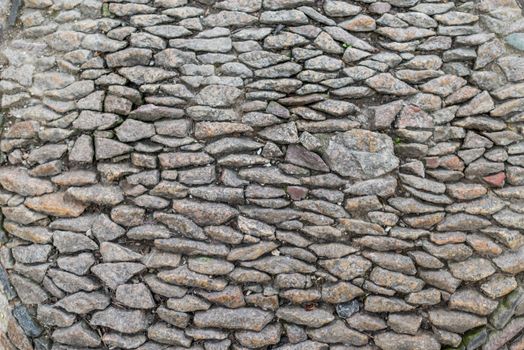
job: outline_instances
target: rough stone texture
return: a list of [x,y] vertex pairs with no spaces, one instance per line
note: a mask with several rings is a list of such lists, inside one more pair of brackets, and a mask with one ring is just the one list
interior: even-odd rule
[[425,0],[344,1],[340,0],[0,0],[2,43],[0,50],[0,224],[0,348],[26,350],[128,349],[149,350],[172,349],[219,350],[228,349],[341,350],[519,349],[523,348],[524,196],[524,18],[518,0],[439,1]]

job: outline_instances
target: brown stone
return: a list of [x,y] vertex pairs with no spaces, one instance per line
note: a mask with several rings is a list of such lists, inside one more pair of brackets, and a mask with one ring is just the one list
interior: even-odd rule
[[78,217],[83,213],[87,206],[67,196],[65,192],[58,192],[56,193],[48,194],[38,197],[30,198],[26,200],[25,205],[31,209],[49,215],[60,217]]

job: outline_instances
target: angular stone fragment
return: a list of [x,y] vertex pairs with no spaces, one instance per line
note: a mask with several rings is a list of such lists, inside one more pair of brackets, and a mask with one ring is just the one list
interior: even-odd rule
[[166,118],[181,118],[183,115],[183,110],[180,109],[161,106],[150,104],[144,104],[129,113],[129,117],[132,118],[144,121],[155,121],[159,119]]
[[250,0],[225,0],[219,2],[215,4],[215,7],[220,9],[231,10],[246,12],[255,12],[261,9],[262,5],[262,1],[260,0],[248,1]]
[[508,209],[505,209],[500,211],[493,215],[493,217],[497,222],[503,226],[518,229],[522,227],[522,224],[524,219],[524,215],[515,212]]
[[520,272],[524,271],[524,246],[515,251],[508,251],[497,257],[493,258],[493,262],[504,272],[514,274],[520,273]]
[[225,85],[209,85],[200,91],[199,95],[196,95],[194,99],[197,104],[214,107],[224,107],[231,106],[241,96],[242,92],[238,89],[234,87]]
[[365,83],[370,87],[381,93],[390,94],[398,96],[403,96],[417,94],[417,90],[411,87],[407,84],[387,73],[382,73],[366,80]]
[[218,307],[201,312],[196,312],[193,321],[196,327],[204,328],[205,327],[230,329],[239,330],[248,330],[260,332],[274,317],[273,313],[255,308],[244,308],[230,309]]
[[393,332],[380,333],[374,337],[375,342],[381,349],[386,350],[439,350],[441,347],[440,343],[432,336],[430,334],[422,333],[415,335],[398,334]]
[[96,265],[91,268],[91,271],[111,289],[116,289],[118,285],[122,284],[126,282],[134,275],[141,272],[145,269],[145,266],[138,263],[122,262],[120,263],[105,263]]
[[393,141],[386,135],[363,130],[352,130],[341,134],[336,135],[331,138],[325,151],[323,157],[326,162],[331,169],[341,175],[363,180],[371,178],[378,177],[391,171],[397,167],[399,163],[393,151]]
[[82,41],[81,46],[86,49],[94,51],[107,52],[114,52],[120,50],[126,46],[126,42],[117,40],[111,39],[106,36],[102,34],[89,34],[84,37]]
[[436,34],[434,31],[427,29],[415,27],[396,28],[388,27],[381,27],[375,31],[380,34],[389,38],[389,39],[401,42],[405,42],[413,40],[432,36]]
[[16,274],[10,274],[9,279],[17,293],[19,298],[23,303],[27,305],[38,304],[44,303],[48,298],[47,292],[38,285],[30,280],[20,276]]
[[213,244],[185,239],[175,238],[169,239],[161,239],[155,240],[155,245],[158,249],[170,251],[176,253],[180,253],[188,255],[201,255],[224,256],[228,254],[229,250],[228,246],[217,244]]
[[106,333],[102,336],[102,342],[110,347],[117,347],[129,349],[136,348],[145,343],[147,338],[143,334],[131,335],[124,335],[114,332]]
[[294,177],[285,175],[282,171],[276,167],[251,167],[253,168],[241,169],[239,172],[239,176],[244,179],[262,184],[279,184],[296,185],[300,185],[300,181]]
[[177,200],[173,202],[173,208],[175,212],[189,217],[199,225],[219,225],[228,221],[239,214],[237,211],[231,207],[224,204],[212,203],[199,202],[187,200]]
[[37,320],[42,324],[46,326],[67,327],[72,326],[76,318],[75,315],[72,315],[57,308],[47,305],[41,305],[37,306]]
[[274,242],[261,242],[256,244],[248,246],[236,248],[232,249],[228,256],[227,255],[227,260],[232,261],[239,260],[243,261],[254,260],[267,253],[277,248],[279,246]]
[[153,125],[132,119],[126,119],[119,127],[115,129],[118,139],[123,142],[132,142],[137,141],[141,139],[148,138],[155,135],[155,129]]
[[350,280],[356,277],[364,275],[371,267],[371,262],[359,256],[355,255],[351,255],[344,258],[320,261],[320,265],[325,268],[331,273],[343,280]]
[[281,49],[303,45],[309,41],[307,39],[300,35],[288,32],[284,32],[279,34],[267,36],[264,40],[264,48],[276,50]]
[[72,326],[65,328],[60,328],[56,330],[52,333],[52,339],[60,343],[77,347],[95,347],[100,345],[101,341],[97,333],[91,329],[82,320]]
[[465,261],[456,263],[450,264],[450,269],[453,276],[462,280],[469,281],[478,281],[487,277],[488,277],[497,271],[495,269],[492,265],[487,259],[477,258],[473,258]]
[[151,59],[152,55],[152,51],[148,49],[136,48],[127,48],[129,49],[122,50],[112,54],[106,55],[106,61],[108,66],[111,67],[131,66],[140,65],[148,65]]
[[258,332],[250,331],[240,331],[235,333],[235,338],[244,346],[252,348],[256,348],[271,345],[277,344],[280,340],[281,335],[282,331],[282,326],[277,323],[275,324],[271,324],[265,327],[262,331]]
[[467,313],[455,311],[450,311],[443,309],[435,309],[429,311],[429,319],[432,324],[437,327],[453,332],[463,333],[473,328],[481,326],[486,324],[487,322],[486,318],[481,317],[477,316]]
[[432,93],[444,97],[449,95],[466,85],[467,81],[462,78],[458,77],[454,75],[446,75],[433,79],[422,85],[421,86],[421,90],[428,93]]
[[90,321],[91,326],[100,326],[109,328],[122,333],[134,333],[144,331],[147,329],[148,323],[145,312],[138,310],[127,310],[119,309],[111,306],[104,310],[94,313]]
[[87,203],[91,203],[99,205],[115,206],[117,204],[123,201],[123,197],[122,190],[117,186],[94,185],[89,187],[75,187],[69,188],[66,192],[67,195],[69,195],[76,200],[80,202]]
[[182,266],[172,270],[163,271],[158,274],[159,278],[169,283],[185,286],[195,287],[213,291],[220,291],[224,289],[227,284],[225,280],[216,278],[209,277],[206,275],[194,272],[190,270],[185,266]]
[[224,53],[230,51],[232,47],[232,42],[230,38],[215,38],[211,39],[174,39],[170,40],[170,46],[174,47],[178,49],[185,49],[199,52],[203,51],[205,52],[209,52]]
[[209,15],[205,17],[204,22],[207,26],[214,27],[218,27],[239,26],[241,27],[250,25],[257,21],[257,18],[251,15],[242,12],[236,11],[220,11],[220,12]]
[[95,242],[83,234],[81,234],[65,231],[54,231],[53,236],[53,245],[58,249],[60,253],[74,253],[79,251],[88,250],[97,250],[98,246]]
[[100,284],[90,277],[80,276],[67,272],[56,269],[51,269],[46,273],[51,279],[56,286],[65,291],[69,293],[75,293],[79,291],[84,291],[88,292],[93,291],[100,288]]
[[498,65],[501,67],[505,74],[507,79],[511,82],[518,82],[524,80],[524,74],[523,70],[524,66],[524,58],[517,56],[505,56],[497,60]]
[[346,101],[336,100],[326,100],[318,102],[311,106],[312,107],[317,110],[337,117],[345,117],[349,114],[353,114],[358,111],[358,107],[351,103]]
[[[343,219],[338,219],[340,223],[348,233],[352,234],[365,235],[385,235],[385,231],[383,229],[380,225],[367,222],[359,220],[341,218]],[[349,207],[346,201],[346,210],[349,212],[353,211]]]
[[170,169],[189,166],[189,165],[196,166],[201,165],[205,165],[213,162],[213,158],[211,158],[208,154],[201,152],[177,152],[173,153],[163,153],[159,154],[160,165],[165,168]]
[[368,296],[365,300],[365,305],[364,307],[366,311],[375,313],[392,312],[399,312],[410,311],[414,309],[414,307],[406,303],[402,300],[397,298],[388,298],[380,296]]
[[81,215],[87,207],[78,201],[66,197],[64,192],[56,192],[58,193],[49,194],[38,197],[30,198],[26,200],[25,205],[35,211],[49,215],[61,217],[77,217]]
[[506,48],[504,44],[498,39],[494,39],[479,46],[477,50],[477,55],[474,67],[476,69],[480,69],[484,67],[498,58],[502,56],[506,53]]
[[33,244],[29,245],[24,245],[13,247],[11,250],[11,252],[16,261],[20,263],[27,264],[47,262],[47,260],[51,252],[52,248],[50,245],[44,245]]
[[355,345],[359,346],[362,345],[366,345],[368,342],[368,337],[364,334],[351,329],[346,326],[343,321],[338,320],[333,323],[329,325],[317,329],[309,330],[308,334],[310,338],[316,341],[331,343],[339,343]]
[[452,309],[468,312],[482,316],[486,316],[492,313],[496,308],[498,304],[497,301],[487,298],[480,293],[474,289],[463,289],[454,293],[451,297],[449,301],[449,307]]
[[318,328],[332,321],[334,317],[331,313],[326,311],[322,309],[316,309],[308,311],[300,307],[287,306],[285,307],[280,307],[277,311],[276,315],[278,318],[288,322],[303,325],[314,328]]
[[407,276],[401,273],[388,271],[379,267],[375,267],[372,271],[369,277],[371,281],[381,286],[393,289],[399,292],[404,293],[411,293],[420,291],[424,285],[424,281],[414,277]]
[[132,82],[138,85],[151,83],[155,83],[157,82],[175,77],[177,74],[174,72],[169,71],[159,68],[154,67],[138,66],[132,67],[126,67],[119,69],[119,73],[128,79]]
[[460,107],[456,112],[456,116],[466,116],[475,115],[479,114],[486,113],[494,109],[495,105],[493,100],[488,92],[484,91],[476,96],[468,103]]
[[450,231],[457,230],[472,231],[476,230],[481,229],[490,225],[490,221],[483,218],[483,217],[466,214],[456,214],[447,216],[437,227],[437,231]]
[[80,292],[67,296],[59,301],[55,305],[60,307],[64,309],[69,312],[79,314],[86,314],[91,312],[95,310],[103,310],[110,304],[110,300],[108,296],[101,292],[93,292],[91,293]]
[[298,143],[298,134],[297,129],[295,123],[291,122],[292,123],[281,124],[274,126],[269,127],[262,130],[258,133],[261,136],[276,143],[289,144]]
[[242,266],[252,267],[270,274],[276,275],[284,273],[291,273],[295,272],[302,273],[312,273],[317,269],[313,266],[305,263],[300,260],[291,257],[281,256],[270,256],[268,257],[259,259],[254,261],[246,262],[242,263]]
[[159,343],[173,345],[180,345],[184,347],[190,347],[192,340],[186,336],[185,337],[184,331],[179,329],[170,327],[166,324],[161,322],[158,322],[148,328],[148,338]]
[[5,190],[17,193],[23,196],[37,196],[52,192],[54,191],[54,186],[47,180],[40,179],[29,176],[27,171],[23,168],[3,167],[0,171],[0,183]]

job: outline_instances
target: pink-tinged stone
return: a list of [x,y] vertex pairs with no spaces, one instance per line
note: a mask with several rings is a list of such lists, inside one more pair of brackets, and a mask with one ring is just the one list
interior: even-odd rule
[[503,172],[499,172],[499,173],[492,175],[491,175],[484,177],[483,178],[484,181],[492,186],[497,187],[502,187],[505,183],[506,174]]
[[303,187],[297,186],[290,186],[286,189],[288,194],[292,200],[301,200],[306,198],[308,191],[308,189]]
[[428,168],[433,169],[438,167],[439,165],[439,158],[437,157],[427,157],[425,158],[425,162],[426,168]]

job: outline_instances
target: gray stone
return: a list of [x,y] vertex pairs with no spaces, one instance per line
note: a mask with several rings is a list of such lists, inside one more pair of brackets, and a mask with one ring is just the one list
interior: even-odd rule
[[441,347],[438,341],[432,336],[428,334],[422,333],[413,336],[411,335],[399,334],[392,332],[387,332],[376,335],[374,339],[376,343],[381,349],[388,350],[439,350]]
[[273,313],[255,308],[245,308],[229,309],[218,307],[201,312],[196,312],[194,318],[194,324],[198,327],[205,327],[220,328],[240,330],[250,330],[260,332],[274,317]]
[[333,136],[330,140],[326,150],[324,152],[324,159],[331,169],[341,175],[363,180],[381,176],[391,171],[397,167],[399,163],[393,151],[393,143],[391,139],[385,135],[362,130],[353,130]]
[[60,328],[54,331],[51,336],[54,340],[60,343],[77,347],[95,347],[100,345],[101,341],[97,333],[88,327],[84,321],[80,321],[72,326],[65,328]]
[[59,301],[55,305],[60,307],[64,309],[69,312],[77,314],[87,314],[95,310],[103,310],[110,304],[110,300],[108,296],[101,292],[95,292],[87,293],[83,292],[80,292],[67,296]]
[[463,333],[473,328],[481,326],[486,324],[487,322],[486,318],[484,318],[470,314],[462,312],[454,311],[450,311],[443,309],[435,309],[429,311],[429,319],[431,323],[437,327],[453,332]]
[[288,322],[303,325],[314,328],[317,328],[331,322],[334,318],[334,317],[331,313],[321,309],[316,309],[309,311],[302,309],[304,308],[289,306],[287,307],[282,307],[278,309],[276,315],[278,318]]
[[119,127],[115,129],[118,139],[123,142],[132,142],[137,141],[141,139],[148,138],[155,135],[155,129],[153,125],[132,119],[126,119]]
[[96,265],[90,270],[111,289],[116,289],[120,285],[128,281],[134,275],[141,272],[145,269],[145,266],[138,263],[123,262],[119,263],[105,263]]
[[128,310],[118,309],[112,306],[111,306],[104,310],[94,313],[90,321],[91,326],[100,326],[109,328],[122,333],[134,333],[144,331],[147,329],[148,324],[145,313],[139,310]]

